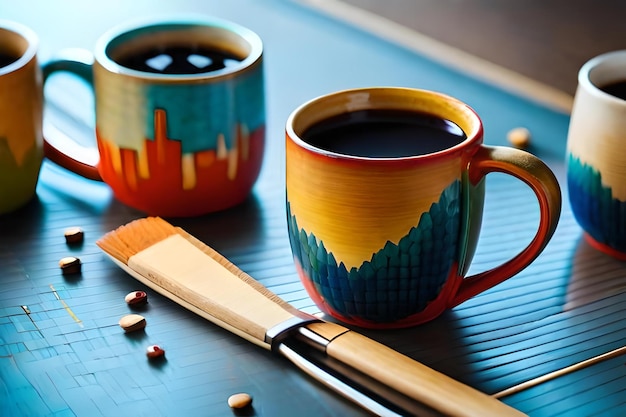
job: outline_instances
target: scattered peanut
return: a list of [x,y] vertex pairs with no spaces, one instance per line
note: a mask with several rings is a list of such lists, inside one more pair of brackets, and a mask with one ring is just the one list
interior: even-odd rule
[[66,275],[71,274],[77,274],[81,272],[81,264],[80,259],[72,256],[62,258],[59,262],[59,266],[62,270],[62,274]]
[[137,290],[139,291],[134,291],[130,293],[129,293],[125,296],[125,300],[128,305],[134,307],[143,305],[147,303],[147,297],[148,297],[146,292]]
[[162,357],[165,355],[165,351],[162,349],[157,345],[152,345],[147,347],[146,354],[149,359],[154,359]]
[[231,395],[228,399],[228,404],[230,408],[236,409],[240,409],[244,408],[248,406],[252,403],[252,398],[249,394],[245,393],[239,393]]
[[131,332],[144,329],[147,323],[144,317],[140,315],[136,314],[130,314],[122,317],[119,322],[120,327],[126,332]]
[[75,244],[80,243],[82,242],[84,238],[84,234],[83,230],[79,227],[71,227],[66,229],[64,233],[65,239],[67,244]]
[[507,139],[510,144],[516,148],[523,149],[527,148],[530,144],[531,135],[529,129],[522,127],[518,127],[509,131],[507,135]]

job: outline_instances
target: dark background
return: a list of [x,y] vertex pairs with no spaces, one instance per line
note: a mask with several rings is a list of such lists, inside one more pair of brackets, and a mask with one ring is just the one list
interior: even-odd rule
[[599,1],[581,0],[527,0],[521,1],[477,0],[341,0],[345,3],[359,7],[391,20],[440,41],[573,95],[575,91],[577,72],[581,65],[590,58],[604,52],[626,48],[626,2],[618,0]]

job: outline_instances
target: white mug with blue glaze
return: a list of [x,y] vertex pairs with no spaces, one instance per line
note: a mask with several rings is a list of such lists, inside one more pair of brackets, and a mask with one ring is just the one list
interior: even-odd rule
[[189,217],[226,209],[245,201],[260,172],[265,146],[265,114],[262,40],[254,32],[235,23],[210,17],[185,17],[136,23],[115,28],[101,36],[92,55],[84,51],[50,61],[42,67],[46,81],[54,73],[67,72],[83,79],[93,86],[95,101],[97,150],[82,147],[54,129],[46,130],[45,154],[50,160],[88,178],[102,180],[108,184],[118,200],[145,213],[167,217]]
[[626,50],[606,53],[592,59],[582,66],[578,75],[578,84],[569,126],[567,152],[567,177],[570,203],[574,216],[582,228],[586,239],[592,246],[621,260],[626,260],[626,97],[608,92],[610,85],[622,82],[626,89]]

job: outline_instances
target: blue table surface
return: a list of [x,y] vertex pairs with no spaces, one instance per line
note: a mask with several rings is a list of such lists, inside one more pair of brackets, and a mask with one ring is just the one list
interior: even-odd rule
[[[98,36],[113,25],[141,17],[201,13],[233,20],[258,32],[265,44],[267,123],[267,152],[261,176],[249,200],[234,209],[201,217],[171,220],[220,252],[287,301],[307,312],[317,311],[298,280],[289,250],[284,207],[284,123],[290,111],[303,102],[321,94],[352,87],[389,85],[422,88],[444,92],[465,101],[483,117],[487,144],[506,144],[506,132],[521,125],[532,131],[532,152],[548,162],[563,185],[563,214],[553,241],[531,266],[511,279],[470,300],[427,324],[404,330],[362,332],[427,365],[489,394],[624,345],[626,334],[626,295],[624,291],[626,265],[588,247],[568,207],[563,162],[569,115],[502,90],[289,0],[176,1],[112,0],[105,2],[24,0],[0,3],[0,18],[25,23],[40,36],[40,61],[45,61],[66,47],[93,48]],[[143,214],[116,202],[106,184],[83,179],[45,161],[35,200],[22,210],[0,218],[0,415],[5,416],[221,416],[233,414],[226,403],[229,394],[244,391],[255,397],[251,416],[365,416],[361,409],[319,385],[284,360],[225,331],[153,292],[144,314],[149,324],[144,334],[125,336],[116,322],[128,311],[123,295],[142,286],[110,262],[94,244],[101,235]],[[532,416],[626,415],[626,369],[623,358],[615,358],[502,399]],[[536,230],[538,210],[530,189],[501,173],[488,176],[484,226],[471,273],[500,264],[524,247]],[[92,97],[82,84],[67,88],[52,84],[46,88],[48,103],[46,117],[92,139]],[[65,255],[79,256],[84,264],[81,276],[62,276],[57,261]],[[83,246],[67,247],[62,230],[75,224],[86,230]],[[167,360],[154,365],[145,359],[144,347],[157,342],[167,350]]]

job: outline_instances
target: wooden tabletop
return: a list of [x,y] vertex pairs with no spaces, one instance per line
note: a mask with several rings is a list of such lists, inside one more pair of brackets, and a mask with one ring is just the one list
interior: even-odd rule
[[[453,378],[491,394],[621,347],[626,340],[625,265],[588,247],[569,209],[564,178],[564,153],[569,117],[563,110],[519,94],[439,62],[412,49],[296,1],[277,0],[233,0],[226,2],[115,0],[104,2],[24,0],[3,4],[1,17],[25,23],[40,35],[40,59],[44,61],[65,47],[92,48],[98,36],[111,26],[138,17],[179,13],[204,13],[235,21],[256,31],[265,42],[267,122],[267,152],[262,173],[249,200],[236,208],[212,215],[169,220],[211,246],[294,306],[311,313],[317,310],[298,280],[289,249],[284,202],[284,122],[297,105],[318,95],[346,88],[377,85],[394,85],[432,89],[455,96],[471,105],[482,116],[488,144],[505,145],[508,130],[523,125],[532,133],[531,151],[546,161],[561,182],[564,195],[563,215],[553,241],[532,265],[508,281],[468,301],[428,324],[404,330],[361,332]],[[83,179],[47,162],[42,170],[36,198],[27,207],[0,220],[0,414],[15,416],[232,416],[225,400],[235,392],[248,392],[255,398],[249,416],[365,416],[361,409],[322,387],[281,358],[235,336],[149,290],[146,331],[136,336],[125,335],[117,323],[129,311],[123,297],[130,291],[145,288],[113,264],[94,244],[101,235],[144,214],[117,203],[106,184]],[[532,416],[625,415],[626,374],[623,357],[611,359],[502,399],[508,404]],[[530,190],[513,179],[496,173],[487,179],[487,197],[482,235],[471,272],[483,271],[511,257],[527,243],[536,229],[538,210]],[[90,137],[93,127],[90,92],[78,83],[71,88],[49,87],[47,120],[73,129],[73,135]],[[68,254],[82,258],[83,266],[80,276],[62,276],[57,261]],[[62,231],[72,225],[85,229],[85,242],[79,247],[67,247]],[[166,349],[166,361],[155,364],[145,360],[145,346],[155,343]]]
[[[392,22],[423,36],[507,70],[529,78],[571,96],[575,94],[578,69],[589,59],[602,53],[626,48],[626,26],[623,22],[626,11],[626,3],[619,0],[608,0],[600,3],[592,0],[528,0],[521,2],[511,2],[492,0],[390,0],[382,2],[375,0],[303,0],[317,8],[331,10],[341,10],[340,15],[344,18],[357,14],[362,25],[375,20],[379,21],[379,28],[383,27],[382,21]],[[347,11],[349,7],[356,7],[357,13]]]

